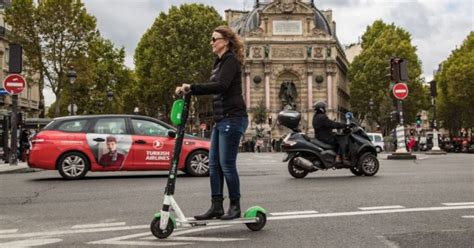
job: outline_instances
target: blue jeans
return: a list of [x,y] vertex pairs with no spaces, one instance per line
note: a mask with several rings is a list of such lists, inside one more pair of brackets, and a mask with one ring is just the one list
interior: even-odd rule
[[240,199],[240,182],[238,172],[236,166],[236,160],[241,138],[248,126],[248,117],[228,117],[230,118],[225,118],[215,124],[212,131],[210,152],[209,156],[210,178],[211,191],[212,197],[223,197],[223,191],[224,177],[228,188],[229,198],[232,200],[236,200]]

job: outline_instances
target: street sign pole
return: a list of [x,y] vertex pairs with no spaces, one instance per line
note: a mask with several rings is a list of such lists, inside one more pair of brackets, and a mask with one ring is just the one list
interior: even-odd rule
[[21,75],[17,74],[9,74],[3,81],[3,86],[6,92],[10,94],[12,98],[12,102],[11,125],[11,137],[10,154],[9,165],[17,165],[18,139],[18,134],[17,136],[18,131],[17,127],[18,119],[17,121],[18,105],[18,94],[21,94],[26,86],[26,81]]
[[[403,105],[402,100],[404,100],[408,95],[409,90],[407,84],[404,82],[408,81],[406,67],[406,63],[403,65],[391,66],[391,74],[396,76],[393,79],[397,82],[392,89],[393,96],[397,99],[397,110],[399,114],[399,123],[396,128],[397,144],[397,150],[391,155],[387,156],[387,159],[416,159],[416,156],[407,151],[406,147],[405,136],[404,120],[403,113]],[[390,63],[393,64],[393,58]],[[401,58],[397,61],[403,61]]]
[[17,163],[17,153],[18,149],[17,142],[18,144],[17,135],[17,131],[18,133],[17,126],[17,122],[18,102],[18,95],[14,94],[13,96],[12,94],[12,105],[11,124],[11,128],[12,126],[11,133],[11,140],[10,155],[9,164],[13,166],[18,164]]

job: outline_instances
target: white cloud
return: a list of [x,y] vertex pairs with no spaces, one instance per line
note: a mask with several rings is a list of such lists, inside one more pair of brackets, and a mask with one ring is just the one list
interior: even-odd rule
[[[376,19],[381,19],[387,23],[392,23],[403,28],[412,34],[412,41],[418,50],[417,54],[423,65],[424,75],[428,80],[432,78],[432,73],[439,63],[446,59],[455,47],[459,46],[473,28],[474,21],[473,16],[474,2],[470,0],[315,0],[316,7],[320,9],[332,9],[334,20],[337,24],[337,34],[342,44],[354,43]],[[106,38],[110,39],[118,46],[124,46],[127,54],[126,61],[127,66],[133,68],[133,54],[136,46],[141,37],[151,25],[160,12],[165,12],[173,5],[179,5],[185,3],[202,3],[214,7],[223,17],[226,9],[247,10],[253,6],[255,0],[201,0],[197,1],[185,0],[137,0],[133,1],[125,0],[84,0],[84,4],[89,12],[97,18],[97,24],[100,31]],[[45,99],[47,105],[54,101],[54,97]]]

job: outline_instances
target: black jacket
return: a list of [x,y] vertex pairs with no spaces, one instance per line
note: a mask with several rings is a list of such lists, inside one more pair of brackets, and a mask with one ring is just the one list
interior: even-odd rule
[[218,122],[224,118],[229,117],[246,117],[247,115],[246,106],[242,94],[242,75],[241,66],[234,54],[231,51],[227,51],[222,57],[215,60],[211,76],[208,83],[191,85],[191,94],[196,95],[206,95],[213,94],[213,107],[214,121]]
[[320,113],[316,113],[313,117],[313,126],[315,133],[315,138],[316,138],[321,141],[330,144],[334,144],[336,141],[335,137],[332,133],[332,129],[342,128],[346,127],[346,124],[336,122],[332,121],[328,118],[326,114]]

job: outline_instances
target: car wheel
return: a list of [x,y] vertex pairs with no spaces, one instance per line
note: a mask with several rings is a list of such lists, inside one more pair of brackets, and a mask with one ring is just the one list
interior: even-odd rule
[[185,172],[193,176],[205,176],[209,175],[209,155],[207,151],[202,150],[198,150],[193,152],[188,156],[185,167]]
[[80,179],[84,177],[87,173],[90,165],[86,156],[81,153],[77,152],[69,152],[60,157],[57,167],[59,172],[62,177],[69,180]]
[[379,162],[376,156],[370,153],[364,153],[360,158],[358,162],[358,169],[366,176],[372,176],[376,174],[378,172],[379,168]]
[[378,153],[382,152],[382,148],[379,146],[378,146],[375,148],[377,153]]

